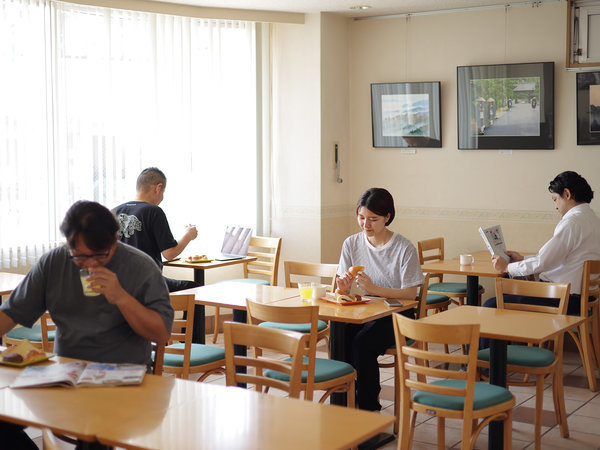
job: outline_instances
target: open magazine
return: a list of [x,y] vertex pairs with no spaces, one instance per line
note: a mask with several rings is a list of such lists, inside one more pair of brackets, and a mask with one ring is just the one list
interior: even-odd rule
[[125,364],[88,363],[78,361],[67,363],[26,367],[10,386],[12,388],[63,386],[72,387],[93,387],[141,384],[146,371],[146,365]]
[[482,227],[479,228],[479,232],[481,235],[488,249],[492,255],[497,255],[501,256],[505,259],[510,262],[510,257],[506,253],[506,248],[502,232],[501,225],[496,225],[491,227],[483,229]]

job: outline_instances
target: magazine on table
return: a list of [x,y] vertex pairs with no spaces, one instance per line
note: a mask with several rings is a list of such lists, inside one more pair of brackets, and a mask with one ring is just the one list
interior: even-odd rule
[[483,239],[488,249],[492,255],[498,255],[503,257],[506,261],[510,262],[510,257],[506,253],[506,247],[501,227],[500,225],[496,225],[485,229],[481,227],[479,228],[479,232]]
[[146,370],[146,365],[129,364],[90,363],[77,361],[73,362],[39,366],[27,366],[9,387],[14,388],[62,386],[72,387],[93,387],[127,385],[136,385],[142,383]]

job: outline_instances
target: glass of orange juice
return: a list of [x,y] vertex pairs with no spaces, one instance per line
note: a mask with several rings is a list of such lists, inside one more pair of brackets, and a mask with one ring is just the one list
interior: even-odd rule
[[298,285],[299,290],[301,298],[303,301],[307,301],[311,299],[312,298],[313,288],[311,282],[299,282]]

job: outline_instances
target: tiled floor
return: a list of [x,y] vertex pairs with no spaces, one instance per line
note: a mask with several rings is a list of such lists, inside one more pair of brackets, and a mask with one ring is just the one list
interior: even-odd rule
[[[562,438],[555,422],[552,395],[549,383],[546,387],[544,394],[544,410],[542,432],[542,449],[600,449],[600,392],[594,393],[587,388],[587,383],[578,353],[566,352],[564,358],[565,399],[570,438]],[[533,449],[533,418],[535,403],[534,387],[510,387],[516,398],[517,405],[514,414],[512,445],[514,449]],[[413,449],[436,449],[436,420],[420,415],[417,420],[418,424],[415,430]],[[393,415],[393,369],[381,369],[382,392],[381,393],[382,413]],[[446,420],[446,448],[459,449],[462,422],[454,420]],[[479,437],[476,448],[487,449],[487,428]],[[38,445],[42,448],[39,430],[28,429]],[[224,376],[211,376],[206,382],[225,384]],[[381,448],[390,450],[397,448],[397,440]],[[328,357],[323,346],[318,351],[320,357]],[[71,445],[59,442],[62,449],[73,449]],[[216,345],[222,345],[222,333]]]

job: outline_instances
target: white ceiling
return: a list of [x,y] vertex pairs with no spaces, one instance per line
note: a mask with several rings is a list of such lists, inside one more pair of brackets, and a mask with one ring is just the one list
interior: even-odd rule
[[[333,12],[350,17],[364,17],[434,11],[500,5],[505,5],[512,2],[497,0],[161,0],[167,2],[206,7],[264,10],[305,13]],[[558,1],[556,0],[548,0],[534,1],[518,0],[511,4],[540,3],[547,1]],[[356,5],[370,5],[371,9],[363,10],[353,10],[349,8]]]

